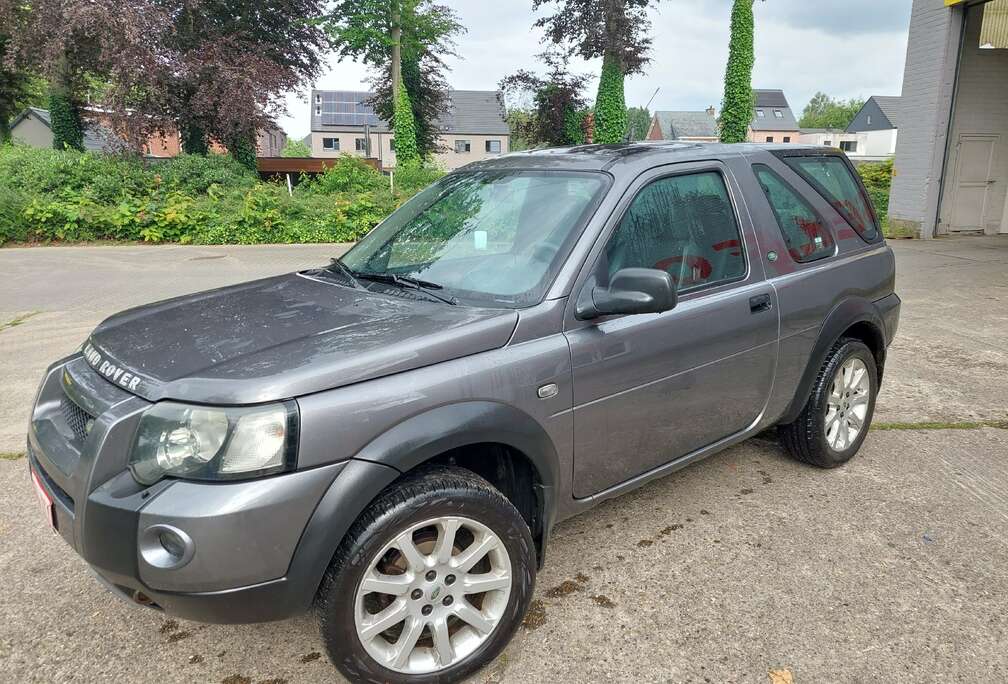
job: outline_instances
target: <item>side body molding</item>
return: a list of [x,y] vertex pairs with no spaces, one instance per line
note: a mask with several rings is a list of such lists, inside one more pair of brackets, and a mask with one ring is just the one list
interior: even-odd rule
[[[810,355],[809,360],[796,389],[794,397],[785,413],[778,422],[787,423],[794,421],[802,410],[809,396],[812,386],[829,351],[845,330],[856,324],[867,322],[876,338],[874,345],[869,345],[878,355],[880,370],[884,364],[886,347],[891,338],[887,336],[886,327],[881,314],[875,303],[860,297],[852,297],[843,300],[829,313],[824,321]],[[881,371],[879,377],[881,381]]]

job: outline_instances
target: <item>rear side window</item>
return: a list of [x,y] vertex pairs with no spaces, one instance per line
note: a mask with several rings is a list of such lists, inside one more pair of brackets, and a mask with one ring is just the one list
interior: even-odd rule
[[746,270],[741,239],[732,204],[722,176],[716,172],[704,172],[659,179],[644,187],[634,199],[609,242],[606,252],[609,277],[622,268],[637,267],[660,269],[668,272],[680,290],[707,286],[744,277]]
[[796,262],[807,262],[830,256],[834,251],[834,240],[825,223],[808,202],[793,188],[768,167],[763,165],[754,165],[754,171],[766,196],[776,218],[791,256]]
[[867,241],[875,241],[879,235],[868,201],[858,182],[852,175],[847,165],[839,156],[786,156],[781,159],[813,186],[843,217],[860,236]]

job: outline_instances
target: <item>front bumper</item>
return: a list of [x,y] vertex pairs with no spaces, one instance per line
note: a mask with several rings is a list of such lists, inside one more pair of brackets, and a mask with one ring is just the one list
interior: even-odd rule
[[[99,377],[78,355],[53,365],[40,388],[28,433],[28,463],[53,501],[57,531],[106,584],[125,597],[182,617],[207,622],[251,622],[284,618],[309,608],[314,589],[286,577],[302,535],[320,500],[346,464],[339,463],[243,482],[211,483],[164,480],[149,487],[138,484],[127,470],[128,456],[140,416],[150,404]],[[187,533],[195,550],[189,563],[169,570],[149,561],[140,550],[140,536],[153,525],[170,525]]]

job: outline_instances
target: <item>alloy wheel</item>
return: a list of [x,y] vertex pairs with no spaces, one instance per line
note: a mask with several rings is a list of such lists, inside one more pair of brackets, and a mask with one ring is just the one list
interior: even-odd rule
[[866,427],[865,423],[870,399],[871,383],[869,372],[864,362],[855,356],[843,363],[834,375],[828,400],[824,426],[826,441],[834,451],[840,452],[850,447]]

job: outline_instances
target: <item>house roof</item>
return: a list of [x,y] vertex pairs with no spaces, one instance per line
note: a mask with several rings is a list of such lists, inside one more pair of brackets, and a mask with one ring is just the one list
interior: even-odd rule
[[[84,146],[87,151],[102,152],[112,151],[114,147],[112,142],[115,138],[114,133],[105,127],[92,124],[84,129]],[[48,110],[34,107],[28,107],[12,121],[10,126],[12,130],[22,121],[32,115],[42,122],[45,126],[51,130],[52,126],[50,113]]]
[[[374,94],[366,91],[335,91],[313,90],[311,96],[311,131],[362,130],[366,123],[376,132],[387,132],[391,130],[389,123],[380,118],[368,102]],[[444,133],[459,133],[501,135],[507,135],[511,132],[504,116],[503,107],[496,91],[450,90],[448,98],[450,108],[439,117],[438,123]]]
[[656,111],[654,115],[657,119],[663,138],[667,140],[673,140],[685,138],[710,138],[717,139],[719,135],[717,119],[706,111]]
[[[753,131],[799,131],[799,125],[782,90],[753,89],[755,100],[754,114],[750,127]],[[760,117],[757,112],[764,111],[764,116]],[[776,110],[782,113],[779,117],[775,114]]]
[[898,128],[900,123],[900,118],[901,114],[900,109],[901,97],[897,96],[872,96],[870,99],[874,100],[876,104],[892,125],[893,128]]

